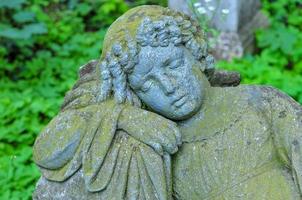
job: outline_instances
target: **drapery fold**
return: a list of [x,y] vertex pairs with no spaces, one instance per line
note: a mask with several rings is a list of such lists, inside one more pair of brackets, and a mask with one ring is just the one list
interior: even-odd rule
[[[99,197],[96,199],[106,200],[111,199],[117,200],[121,199],[134,200],[146,200],[144,199],[165,200],[170,199],[172,195],[169,189],[170,185],[168,178],[171,174],[169,163],[149,146],[131,137],[131,133],[126,131],[132,131],[142,130],[146,132],[154,131],[152,126],[148,126],[147,122],[143,124],[130,122],[132,129],[124,131],[117,129],[117,125],[120,115],[125,105],[118,104],[112,99],[98,103],[97,98],[99,87],[98,78],[95,72],[97,61],[92,61],[81,68],[80,78],[71,90],[66,95],[61,110],[56,117],[54,117],[38,137],[34,145],[33,154],[34,161],[39,167],[44,178],[53,183],[68,182],[70,177],[79,172],[84,180],[83,182],[87,192]],[[138,109],[128,105],[128,109],[129,113],[136,113]],[[153,121],[155,116],[152,112],[152,117],[143,119]],[[64,199],[73,198],[65,195]],[[160,117],[159,121],[164,118]]]
[[[37,165],[40,166],[43,176],[48,179],[54,181],[64,181],[77,171],[82,165],[87,167],[84,170],[86,176],[91,178],[90,173],[95,174],[97,169],[92,169],[86,166],[100,167],[115,134],[117,120],[122,107],[117,105],[112,100],[98,105],[87,106],[87,107],[75,110],[67,110],[58,114],[48,125],[39,136],[36,141],[34,147],[34,159]],[[94,148],[98,145],[98,149]],[[97,159],[94,157],[99,156]]]
[[[53,119],[39,136],[36,141],[34,147],[34,160],[40,168],[43,176],[48,180],[57,182],[66,181],[82,167],[83,176],[87,190],[91,192],[98,192],[101,199],[147,199],[164,200],[168,199],[171,195],[167,189],[168,184],[166,178],[167,171],[163,157],[159,155],[149,146],[133,138],[126,132],[121,130],[117,130],[118,119],[123,107],[110,100],[105,102],[76,109],[72,109],[61,112]],[[145,127],[146,131],[148,131],[148,127]]]

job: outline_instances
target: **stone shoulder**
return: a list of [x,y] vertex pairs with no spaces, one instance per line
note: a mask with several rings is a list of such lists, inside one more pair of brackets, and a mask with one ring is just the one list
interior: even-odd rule
[[293,107],[297,109],[301,109],[301,105],[297,102],[291,97],[282,91],[274,87],[266,85],[245,85],[243,84],[236,87],[229,87],[221,88],[227,92],[233,94],[231,95],[236,95],[240,97],[241,98],[245,98],[245,96],[248,98],[255,100],[259,100],[266,101],[270,103],[273,103],[278,101],[279,103],[284,102],[286,102],[293,106]]
[[290,116],[297,119],[298,120],[300,119],[302,125],[302,108],[301,104],[300,104],[291,97],[282,91],[278,89],[271,86],[263,86],[257,85],[253,86],[251,85],[243,86],[243,88],[244,88],[252,94],[252,98],[255,99],[255,96],[260,96],[261,102],[266,105],[267,109],[266,108],[266,112],[269,111],[272,120],[288,118]]
[[270,120],[273,114],[278,110],[297,110],[301,109],[301,105],[300,105],[288,95],[278,89],[271,86],[259,85],[240,85],[236,87],[231,87],[217,88],[216,93],[220,94],[224,97],[232,98],[232,101],[236,103],[235,107],[237,107],[241,104],[247,106],[248,109],[255,109],[261,114],[265,116]]

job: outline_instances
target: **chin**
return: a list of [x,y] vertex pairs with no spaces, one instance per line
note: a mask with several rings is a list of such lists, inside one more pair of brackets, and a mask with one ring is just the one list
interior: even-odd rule
[[196,114],[200,107],[199,103],[197,101],[193,100],[194,101],[190,101],[181,106],[180,108],[176,109],[170,118],[170,119],[180,121],[180,120],[184,120],[189,118],[195,114]]

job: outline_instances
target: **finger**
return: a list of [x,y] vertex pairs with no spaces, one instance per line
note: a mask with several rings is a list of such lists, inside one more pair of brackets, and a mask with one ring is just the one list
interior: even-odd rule
[[162,147],[159,143],[154,142],[150,142],[149,144],[156,152],[157,153],[162,156],[163,156],[164,152],[163,148]]
[[178,146],[176,145],[170,148],[170,152],[169,152],[171,155],[177,152],[178,150]]
[[177,145],[177,141],[175,133],[178,128],[177,129],[176,123],[169,121],[163,121],[163,126],[161,127],[165,127],[165,128],[158,132],[157,137],[160,143],[163,147],[163,148],[167,153],[172,154],[176,152],[178,150]]
[[176,143],[179,147],[182,143],[182,136],[180,130],[177,125],[176,123],[172,122],[170,122],[169,127],[172,131],[173,132],[174,130],[174,135],[176,139]]
[[176,139],[173,133],[169,130],[169,133],[164,133],[158,138],[164,150],[165,151],[170,154],[174,154],[178,149],[176,141]]
[[177,126],[174,130],[174,132],[176,140],[177,145],[180,146],[182,143],[182,135],[179,128]]

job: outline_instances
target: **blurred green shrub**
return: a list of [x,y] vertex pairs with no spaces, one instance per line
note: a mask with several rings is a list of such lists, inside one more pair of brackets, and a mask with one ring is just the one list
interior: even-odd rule
[[119,16],[134,5],[145,4],[162,4],[166,1],[146,0],[127,4],[122,0],[22,0],[0,0],[0,7],[0,136],[0,200],[30,199],[36,182],[40,175],[32,160],[32,145],[37,135],[41,130],[58,111],[65,92],[75,83],[78,68],[92,59],[98,58],[101,53],[102,42],[108,26]]
[[243,77],[242,83],[265,84],[274,86],[284,91],[302,104],[302,0],[262,0],[263,10],[269,18],[271,25],[268,29],[260,30],[256,33],[256,36],[258,51],[255,55],[248,55],[242,59],[237,59],[229,63],[227,62],[219,62],[218,66],[222,68],[239,71]]

